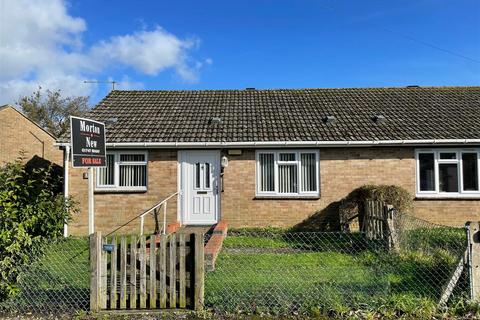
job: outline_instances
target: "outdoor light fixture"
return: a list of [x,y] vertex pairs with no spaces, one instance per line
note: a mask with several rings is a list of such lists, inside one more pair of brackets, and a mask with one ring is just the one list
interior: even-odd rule
[[228,158],[226,156],[222,156],[221,160],[221,164],[222,168],[224,168],[228,167]]

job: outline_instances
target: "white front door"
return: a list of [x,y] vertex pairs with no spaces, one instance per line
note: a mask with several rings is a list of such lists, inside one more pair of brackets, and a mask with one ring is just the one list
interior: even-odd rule
[[183,224],[189,225],[205,225],[217,223],[219,215],[219,200],[220,152],[217,150],[190,150],[188,151],[179,151],[179,156],[181,167],[180,177],[181,181],[180,185],[181,197],[181,219]]

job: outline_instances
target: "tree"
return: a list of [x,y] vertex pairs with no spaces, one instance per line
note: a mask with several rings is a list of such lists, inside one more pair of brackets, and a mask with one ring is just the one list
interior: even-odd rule
[[47,89],[44,93],[40,86],[39,89],[29,96],[25,96],[21,97],[18,103],[27,117],[28,117],[55,136],[59,137],[68,130],[69,124],[69,116],[83,116],[89,109],[88,102],[89,96],[80,96],[62,97],[60,90],[52,91]]

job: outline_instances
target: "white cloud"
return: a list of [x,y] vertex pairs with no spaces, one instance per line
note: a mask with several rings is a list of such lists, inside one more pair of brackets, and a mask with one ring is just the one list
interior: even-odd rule
[[[159,27],[149,31],[145,29],[131,34],[119,35],[101,41],[86,49],[81,38],[88,28],[83,18],[71,16],[68,12],[66,3],[62,0],[0,0],[0,103],[14,103],[20,95],[30,94],[40,85],[51,90],[60,89],[68,95],[91,95],[96,89],[95,85],[85,85],[82,80],[101,77],[112,68],[119,69],[132,68],[143,74],[154,76],[167,69],[172,69],[183,81],[196,81],[200,68],[197,61],[191,57],[191,53],[200,43],[195,39],[181,39]],[[142,88],[142,84],[125,77],[120,81],[127,88]]]
[[124,65],[130,66],[146,74],[155,76],[160,72],[168,68],[172,67],[178,70],[189,67],[186,64],[186,52],[195,46],[196,41],[190,39],[182,40],[158,26],[154,31],[141,31],[121,36],[116,36],[106,41],[103,41],[92,48],[92,55],[98,61],[114,63],[119,62]]

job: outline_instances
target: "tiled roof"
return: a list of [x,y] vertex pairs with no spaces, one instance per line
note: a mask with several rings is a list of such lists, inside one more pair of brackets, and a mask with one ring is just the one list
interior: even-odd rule
[[[480,87],[406,87],[400,88],[307,89],[171,91],[112,91],[86,116],[103,122],[116,117],[116,122],[107,125],[107,142],[240,142],[263,141],[361,141],[384,140],[451,139],[480,139]],[[325,121],[326,115],[335,117],[335,121]],[[384,121],[374,121],[375,116],[384,116]],[[220,118],[220,122],[212,121],[212,118]]]

